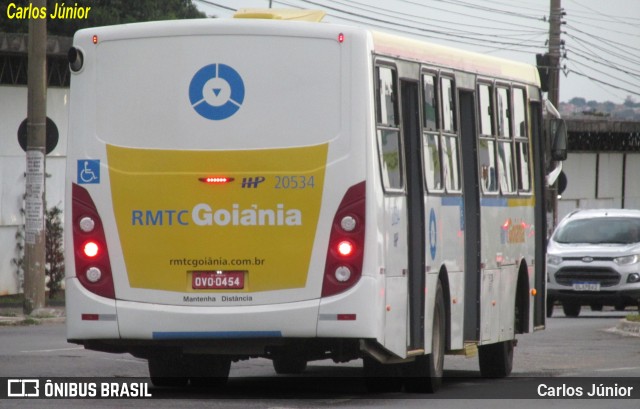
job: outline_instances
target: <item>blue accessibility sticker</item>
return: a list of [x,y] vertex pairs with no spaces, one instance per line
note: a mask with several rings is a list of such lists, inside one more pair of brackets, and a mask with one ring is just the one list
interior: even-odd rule
[[77,180],[78,184],[96,184],[100,183],[100,160],[94,160],[82,159],[77,161]]
[[211,64],[201,68],[194,76],[191,81],[189,88],[189,99],[194,110],[200,115],[209,120],[222,120],[228,118],[236,113],[240,108],[244,100],[245,94],[245,90],[244,83],[239,73],[230,66],[223,64]]

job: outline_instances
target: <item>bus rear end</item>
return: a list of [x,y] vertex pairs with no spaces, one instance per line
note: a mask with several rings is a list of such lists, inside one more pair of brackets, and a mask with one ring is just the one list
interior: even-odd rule
[[205,376],[227,374],[229,360],[260,355],[277,359],[283,371],[297,368],[291,350],[306,351],[297,364],[343,348],[345,359],[357,356],[357,339],[377,337],[371,308],[366,308],[376,288],[375,274],[367,275],[364,259],[366,222],[365,196],[367,105],[353,102],[358,91],[365,93],[371,78],[350,78],[351,71],[367,72],[366,35],[310,23],[290,22],[276,26],[272,22],[206,20],[139,24],[82,30],[76,34],[70,57],[72,72],[66,218],[68,339],[91,349],[127,353],[149,358],[152,377],[175,376],[191,362],[213,359]]

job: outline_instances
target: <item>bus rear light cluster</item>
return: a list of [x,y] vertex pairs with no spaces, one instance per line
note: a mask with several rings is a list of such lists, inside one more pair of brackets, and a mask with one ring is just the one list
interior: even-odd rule
[[365,231],[365,181],[349,188],[345,194],[337,210],[332,223],[326,261],[322,292],[323,297],[331,296],[343,292],[357,283],[362,272]]
[[106,239],[102,222],[92,198],[86,189],[76,184],[72,184],[72,193],[73,239],[76,275],[81,284],[88,290],[103,297],[114,299],[115,294]]

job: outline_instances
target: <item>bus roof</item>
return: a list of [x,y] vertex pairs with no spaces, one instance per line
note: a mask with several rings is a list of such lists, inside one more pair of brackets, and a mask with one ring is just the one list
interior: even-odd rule
[[[355,26],[344,26],[356,32],[370,33],[373,41],[373,47],[376,54],[431,64],[441,68],[461,71],[539,86],[540,82],[537,68],[532,65],[428,42],[423,40],[406,37]],[[330,23],[312,24],[322,19],[324,12],[315,10],[280,10],[276,13],[255,9],[238,10],[234,19],[206,19],[136,23],[124,25],[128,28],[124,30],[115,26],[98,27],[81,30],[78,33],[107,34],[109,39],[117,39],[179,35],[211,34],[212,27],[230,31],[231,33],[246,34],[247,30],[260,28],[261,33],[271,32],[280,33],[284,25],[301,30],[320,30],[324,27],[341,25]],[[275,23],[278,28],[270,25]]]
[[392,56],[397,58],[418,61],[433,64],[440,67],[459,70],[476,74],[512,80],[529,84],[540,85],[538,70],[535,66],[528,64],[450,47],[415,39],[382,32],[372,31],[375,53]]

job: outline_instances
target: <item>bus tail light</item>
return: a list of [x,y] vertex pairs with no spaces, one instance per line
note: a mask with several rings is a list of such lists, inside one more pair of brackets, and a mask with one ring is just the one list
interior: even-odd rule
[[364,181],[349,188],[343,198],[333,219],[327,253],[322,291],[322,297],[331,296],[343,292],[357,283],[362,273],[364,250],[365,228],[365,183]]
[[73,236],[74,254],[76,275],[81,284],[88,290],[103,297],[114,299],[115,293],[106,239],[102,222],[95,205],[87,190],[76,184],[72,184],[72,213],[73,227],[72,232]]

